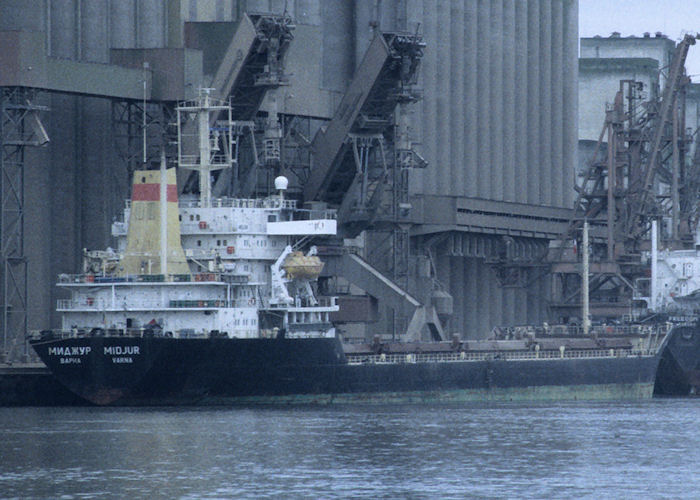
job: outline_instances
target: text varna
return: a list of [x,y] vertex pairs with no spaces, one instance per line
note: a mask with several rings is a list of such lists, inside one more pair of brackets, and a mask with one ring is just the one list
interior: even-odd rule
[[[48,355],[61,357],[60,364],[82,364],[81,356],[86,356],[90,354],[93,349],[89,346],[59,346],[55,347],[48,347]],[[112,363],[133,363],[132,356],[140,354],[140,346],[128,345],[126,346],[103,346],[103,354],[106,356],[112,356]]]

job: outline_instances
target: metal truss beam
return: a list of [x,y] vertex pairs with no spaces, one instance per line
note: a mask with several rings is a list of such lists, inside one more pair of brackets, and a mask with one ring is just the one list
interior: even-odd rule
[[2,350],[0,360],[13,361],[26,357],[28,351],[24,340],[27,332],[27,261],[24,251],[24,232],[25,228],[24,211],[24,181],[25,147],[30,146],[41,146],[49,141],[37,113],[48,108],[33,105],[36,91],[20,87],[1,87],[0,92],[0,260],[1,283],[0,294],[2,340]]
[[[150,164],[159,164],[161,152],[165,151],[167,158],[176,158],[175,144],[176,134],[175,122],[176,116],[174,104],[170,102],[148,102],[129,100],[112,100],[112,135],[117,153],[127,168],[129,185],[134,171],[138,169],[147,168]],[[122,172],[115,172],[121,176]]]

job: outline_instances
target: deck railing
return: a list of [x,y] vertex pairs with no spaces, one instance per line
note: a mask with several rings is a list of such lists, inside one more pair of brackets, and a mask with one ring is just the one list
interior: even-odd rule
[[[230,300],[216,299],[176,300],[160,300],[148,301],[140,300],[134,303],[121,300],[106,300],[86,297],[79,300],[67,299],[61,299],[57,301],[57,311],[123,311],[181,309],[213,309],[235,307],[240,308],[261,306],[253,297]],[[307,311],[312,312],[318,308],[336,307],[336,297],[324,297],[319,299],[316,305],[305,304],[301,306],[280,306],[279,309],[290,309],[294,311]],[[263,307],[269,308],[269,304],[263,304]]]
[[[297,201],[293,199],[281,199],[278,197],[269,197],[267,198],[217,198],[211,199],[209,207],[204,207],[201,201],[192,199],[179,200],[179,207],[184,208],[245,208],[278,209],[293,210],[297,213],[312,213],[316,216],[327,219],[335,219],[338,211],[334,209],[316,210],[297,208]],[[133,202],[128,198],[125,202],[125,209],[130,210]],[[117,221],[118,224],[125,224],[125,221]]]
[[131,311],[144,310],[189,309],[212,309],[234,307],[254,307],[255,304],[250,302],[250,299],[239,299],[230,301],[217,299],[191,300],[140,301],[135,303],[126,303],[117,301],[93,300],[85,299],[77,301],[69,299],[62,299],[57,301],[57,310],[62,311],[122,311],[126,310]]
[[[145,337],[173,337],[173,332],[165,332],[158,328],[141,327],[143,328],[110,328],[106,329],[100,328],[74,329],[68,330],[54,329],[50,330],[32,331],[27,337],[32,340],[58,340],[74,338],[93,337],[97,336],[124,337],[138,338]],[[181,338],[210,338],[212,334],[200,332],[184,333],[177,334]]]
[[637,356],[652,356],[656,354],[656,349],[570,349],[562,351],[549,351],[477,352],[427,353],[385,354],[353,354],[347,355],[348,363],[353,364],[364,364],[368,363],[379,364],[420,363],[482,361],[529,360],[546,360],[584,358],[617,358]]
[[236,275],[224,273],[217,273],[205,272],[207,273],[175,274],[146,274],[121,276],[106,274],[60,274],[57,281],[61,284],[98,284],[142,283],[146,284],[169,283],[204,282],[210,282],[219,283],[224,282],[245,283],[251,278],[247,275]]
[[[530,325],[522,326],[497,327],[493,329],[491,337],[498,340],[509,339],[524,339],[530,337],[544,338],[553,336],[558,337],[562,336],[569,337],[580,337],[584,336],[584,331],[582,326],[574,325],[543,325],[535,326]],[[652,334],[657,335],[663,335],[670,331],[672,323],[662,323],[650,324],[636,323],[634,324],[608,325],[595,325],[590,327],[587,336],[591,337],[624,336],[642,336]]]

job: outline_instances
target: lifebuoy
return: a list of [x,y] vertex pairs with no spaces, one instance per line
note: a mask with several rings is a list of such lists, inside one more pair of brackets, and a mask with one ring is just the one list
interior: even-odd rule
[[255,303],[255,299],[253,296],[251,299],[250,297],[249,303],[250,305],[254,305]]

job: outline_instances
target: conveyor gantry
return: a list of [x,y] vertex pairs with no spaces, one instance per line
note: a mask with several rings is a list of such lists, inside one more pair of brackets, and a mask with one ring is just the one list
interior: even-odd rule
[[322,274],[329,276],[342,276],[351,283],[362,289],[371,296],[381,299],[384,304],[394,310],[396,314],[410,318],[405,331],[401,331],[404,340],[411,341],[420,340],[423,332],[428,332],[433,340],[441,340],[446,337],[434,306],[430,305],[425,306],[421,302],[402,287],[359,256],[352,253],[344,253],[336,256],[324,256],[325,265]]
[[[380,161],[386,170],[386,160],[383,156],[384,144],[394,142],[394,112],[399,103],[416,99],[408,90],[415,81],[425,45],[420,36],[389,33],[380,33],[373,39],[333,118],[324,129],[319,130],[312,142],[313,161],[310,178],[305,187],[304,196],[306,201],[319,200],[340,205],[356,177],[370,175],[365,184],[371,183],[371,174],[359,171],[368,146],[374,141],[380,147],[382,157]],[[390,158],[390,165],[395,164],[396,158]]]
[[218,68],[211,85],[218,96],[223,99],[231,98],[234,119],[239,120],[252,120],[258,110],[267,90],[287,83],[283,63],[286,52],[293,38],[292,31],[295,27],[290,17],[286,15],[260,14],[244,14]]

